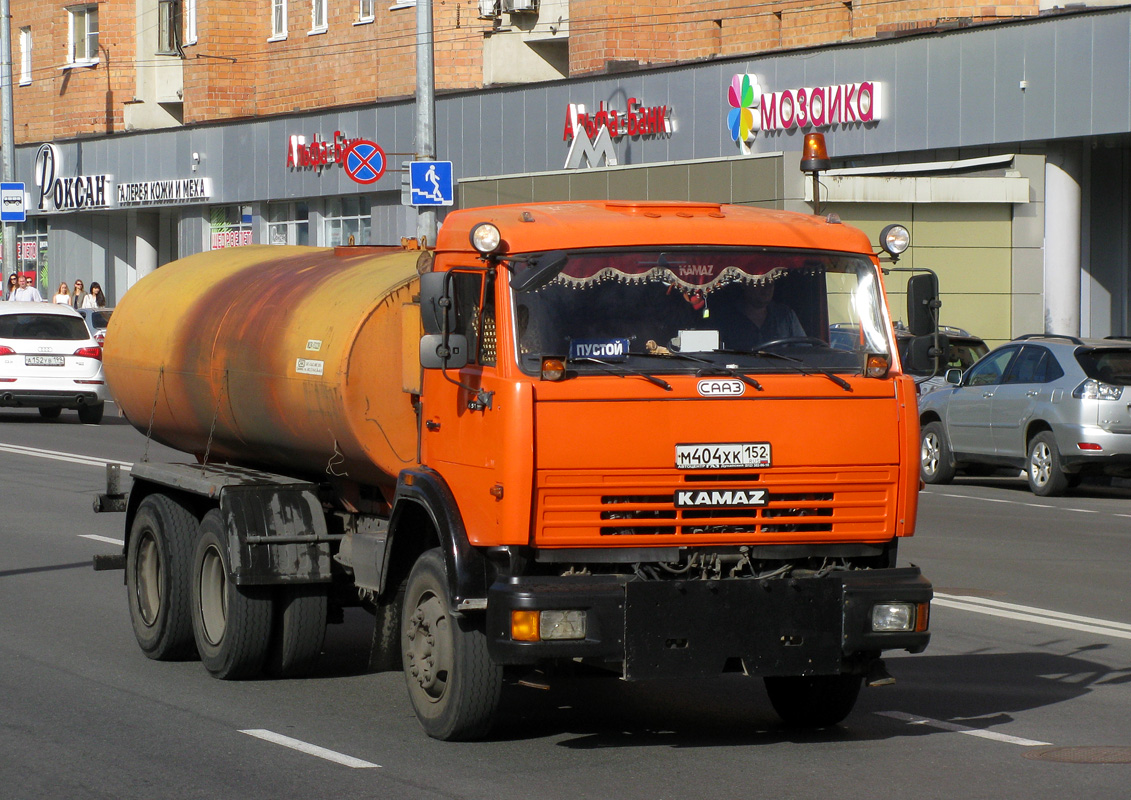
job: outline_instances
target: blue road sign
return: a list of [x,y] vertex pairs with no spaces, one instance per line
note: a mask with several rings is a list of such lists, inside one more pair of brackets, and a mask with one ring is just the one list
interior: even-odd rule
[[0,183],[0,222],[26,222],[26,212],[24,198],[25,184],[20,182]]
[[409,162],[410,174],[410,188],[411,206],[449,206],[454,204],[453,176],[452,161],[415,161]]

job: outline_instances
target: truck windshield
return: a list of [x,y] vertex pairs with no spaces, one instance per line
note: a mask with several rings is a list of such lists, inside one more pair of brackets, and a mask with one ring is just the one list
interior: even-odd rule
[[[564,358],[579,372],[598,361],[630,362],[652,373],[702,370],[704,360],[748,371],[782,371],[787,361],[773,356],[783,355],[814,368],[848,373],[862,371],[867,355],[892,352],[877,270],[868,258],[853,254],[771,249],[689,249],[590,251],[571,252],[563,270],[546,285],[512,295],[518,362],[524,371],[536,375],[544,357]],[[670,361],[655,358],[656,354],[674,356]]]

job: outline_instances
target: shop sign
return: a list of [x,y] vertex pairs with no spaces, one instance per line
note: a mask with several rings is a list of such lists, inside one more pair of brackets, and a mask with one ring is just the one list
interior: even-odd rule
[[728,92],[729,111],[726,123],[733,140],[742,144],[751,142],[759,130],[765,132],[812,128],[824,128],[876,122],[882,118],[881,105],[882,83],[870,81],[847,84],[797,88],[768,93],[762,92],[757,76],[749,74],[733,75]]
[[35,160],[35,183],[39,187],[38,210],[42,212],[66,212],[113,207],[114,198],[114,177],[108,174],[65,177],[60,174],[64,171],[61,151],[54,144],[45,144],[40,147]]
[[202,202],[211,198],[211,178],[190,178],[184,179],[157,180],[117,184],[117,202],[119,206],[130,206],[159,204],[168,205]]
[[335,165],[344,166],[347,153],[354,144],[365,140],[361,138],[348,138],[340,131],[335,131],[332,140],[321,139],[319,134],[314,134],[309,143],[304,135],[290,135],[288,139],[286,161],[286,168],[291,169],[316,169],[320,172],[325,168]]
[[252,231],[245,229],[233,229],[235,230],[217,231],[211,232],[211,249],[215,250],[224,248],[244,246],[252,244]]

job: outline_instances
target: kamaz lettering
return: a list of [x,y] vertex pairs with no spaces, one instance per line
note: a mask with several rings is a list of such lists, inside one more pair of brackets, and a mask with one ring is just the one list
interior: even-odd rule
[[722,490],[708,491],[680,490],[675,493],[675,506],[680,507],[690,507],[705,506],[722,507],[761,506],[767,503],[767,492],[763,490]]

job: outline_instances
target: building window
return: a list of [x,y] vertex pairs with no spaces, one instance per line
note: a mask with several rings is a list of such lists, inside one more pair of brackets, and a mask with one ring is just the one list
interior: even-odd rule
[[32,68],[31,64],[32,48],[31,27],[22,27],[19,34],[20,54],[20,85],[27,85],[31,83],[32,79]]
[[157,30],[158,40],[156,53],[163,55],[179,55],[181,44],[181,26],[182,22],[180,0],[158,0],[158,23]]
[[196,12],[197,6],[197,0],[183,0],[182,13],[182,43],[185,45],[197,44]]
[[249,245],[253,243],[251,206],[230,205],[212,207],[210,211],[210,238],[209,247],[213,250],[232,247]]
[[288,31],[287,10],[287,0],[272,0],[272,31],[271,40],[286,39]]
[[269,203],[267,208],[268,224],[268,243],[274,245],[309,245],[309,211],[307,203],[303,202],[294,203]]
[[371,216],[370,199],[366,196],[347,196],[327,199],[324,221],[324,239],[326,246],[341,246],[350,244],[361,245],[370,244]]
[[66,9],[69,16],[68,37],[68,64],[89,64],[98,62],[98,10],[97,5],[83,5],[70,7]]
[[374,0],[359,0],[359,11],[358,22],[370,22],[374,21]]
[[311,33],[319,33],[327,30],[327,0],[311,0]]

